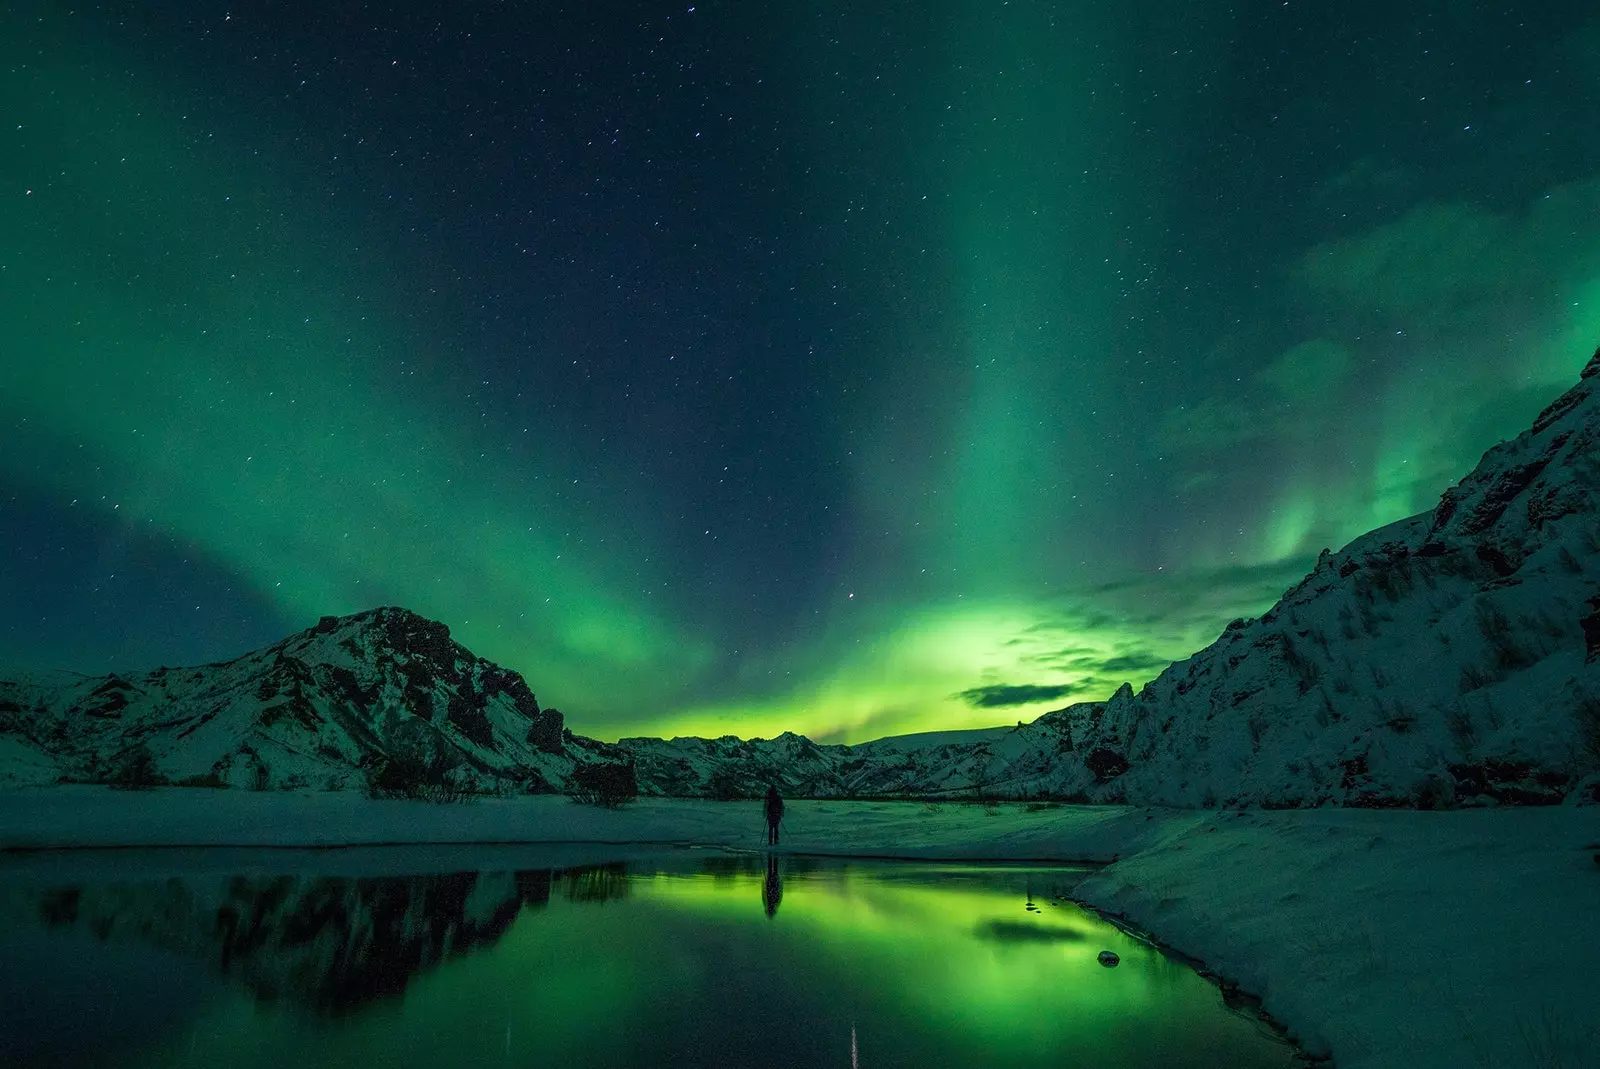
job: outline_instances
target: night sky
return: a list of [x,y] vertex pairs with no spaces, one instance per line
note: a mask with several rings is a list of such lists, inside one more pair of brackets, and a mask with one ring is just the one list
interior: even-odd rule
[[773,734],[786,728],[841,742],[912,730],[1008,723],[1143,680],[1274,601],[1323,548],[1422,509],[1573,379],[1600,339],[1600,18],[1591,2],[1256,3],[991,0],[633,3],[89,2],[20,1],[0,10],[0,668],[139,669],[228,658],[334,614],[397,603],[444,622],[473,651],[515,668],[583,734]]

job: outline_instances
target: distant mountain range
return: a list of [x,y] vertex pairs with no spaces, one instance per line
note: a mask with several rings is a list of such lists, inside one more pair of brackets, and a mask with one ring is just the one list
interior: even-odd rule
[[1165,671],[1136,694],[1126,685],[1107,701],[1079,703],[1017,727],[896,737],[854,746],[821,745],[789,732],[771,740],[630,738],[609,745],[565,731],[560,713],[541,708],[523,679],[453,643],[445,626],[394,607],[334,619],[236,660],[194,668],[92,678],[59,673],[0,682],[0,784],[157,779],[264,789],[363,787],[387,768],[426,768],[463,790],[563,791],[583,764],[629,762],[644,793],[738,797],[759,793],[770,781],[792,796],[1042,797],[1181,806],[1436,806],[1600,800],[1600,358],[1598,351],[1577,384],[1542,412],[1527,433],[1493,448],[1431,511],[1385,526],[1319,558],[1313,570],[1258,620],[1234,620],[1216,642]]

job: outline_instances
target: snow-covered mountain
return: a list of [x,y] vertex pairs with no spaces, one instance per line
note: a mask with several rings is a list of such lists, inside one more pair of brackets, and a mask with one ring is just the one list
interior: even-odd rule
[[771,740],[758,739],[681,737],[667,740],[644,737],[622,738],[617,745],[632,757],[641,790],[649,793],[730,798],[760,796],[771,783],[788,796],[824,797],[917,795],[928,796],[972,791],[988,779],[987,769],[997,763],[1007,765],[1018,756],[1007,741],[1018,729],[995,728],[898,736],[856,745],[820,744],[788,731]]
[[668,740],[645,737],[622,738],[617,744],[633,761],[641,792],[726,798],[760,796],[771,783],[791,797],[897,797],[974,799],[1051,797],[1088,802],[1093,779],[1085,773],[1081,755],[1074,753],[1072,725],[1105,703],[1085,703],[1042,716],[1029,725],[894,736],[854,745],[820,744],[788,731],[773,739],[679,737]]
[[559,711],[541,708],[521,675],[477,657],[451,639],[447,626],[391,606],[343,618],[325,617],[314,627],[227,663],[93,678],[64,672],[0,682],[0,785],[40,785],[58,782],[172,783],[264,789],[366,789],[385,764],[405,763],[414,777],[428,770],[457,789],[484,792],[562,791],[579,764],[635,762],[645,793],[723,797],[757,795],[775,781],[790,795],[837,796],[969,792],[996,762],[1011,767],[1007,729],[908,736],[853,747],[817,744],[789,732],[774,740],[630,739],[613,746],[566,731]]
[[1224,803],[1275,805],[1444,805],[1482,800],[1548,804],[1578,789],[1593,796],[1600,767],[1600,431],[1600,356],[1597,351],[1578,384],[1541,412],[1528,432],[1494,447],[1432,510],[1368,533],[1336,553],[1324,552],[1312,572],[1259,619],[1234,621],[1215,643],[1165,671],[1136,695],[1126,686],[1102,706],[1074,707],[1062,713],[1083,764],[1059,769],[1057,790],[1082,790],[1095,799],[1191,806]]
[[264,649],[221,664],[94,678],[64,673],[0,682],[0,783],[161,780],[265,789],[362,787],[385,764],[418,769],[469,789],[561,790],[576,764],[622,758],[613,747],[565,732],[560,712],[541,708],[522,676],[476,656],[452,640],[447,627],[399,608],[382,608],[344,618],[324,617],[317,625]]
[[1555,802],[1572,795],[1600,798],[1600,360],[1598,351],[1575,386],[1540,414],[1529,431],[1492,449],[1434,510],[1388,525],[1319,558],[1313,571],[1257,620],[1234,620],[1216,642],[1165,671],[1136,694],[1126,685],[1107,701],[1076,704],[1017,727],[894,737],[854,746],[821,745],[789,732],[771,740],[630,738],[608,745],[564,731],[560,713],[541,709],[523,679],[452,642],[447,627],[394,607],[334,618],[261,651],[218,665],[95,678],[61,675],[0,682],[0,784],[150,778],[255,787],[361,787],[385,764],[450,769],[455,782],[480,790],[561,790],[581,763],[631,762],[644,793],[732,797],[757,795],[771,782],[790,796],[990,796],[1194,806],[1428,805]]

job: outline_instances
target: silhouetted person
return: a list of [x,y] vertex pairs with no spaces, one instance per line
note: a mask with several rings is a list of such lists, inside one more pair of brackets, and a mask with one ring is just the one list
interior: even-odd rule
[[763,890],[763,898],[766,914],[769,918],[773,918],[778,909],[782,896],[782,886],[777,864],[777,856],[769,853],[767,861],[767,870]]
[[767,845],[776,845],[779,841],[779,829],[784,810],[784,803],[775,785],[770,785],[764,800],[764,811],[768,829]]

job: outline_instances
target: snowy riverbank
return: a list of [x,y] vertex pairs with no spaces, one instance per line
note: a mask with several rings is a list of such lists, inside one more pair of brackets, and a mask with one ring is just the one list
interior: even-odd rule
[[[982,859],[1046,859],[1115,862],[1080,885],[1079,898],[1124,918],[1252,992],[1312,1053],[1332,1053],[1341,1069],[1596,1064],[1600,1011],[1593,988],[1600,971],[1600,864],[1600,810],[1568,807],[1441,812],[1347,810],[1210,812],[1078,807],[1043,808],[797,801],[790,803],[783,850],[800,853]],[[647,798],[617,813],[587,808],[553,797],[487,801],[459,806],[369,801],[356,795],[187,790],[116,792],[94,787],[0,792],[0,847],[329,847],[400,843],[457,844],[404,854],[412,865],[429,856],[451,866],[470,863],[469,844],[515,843],[519,864],[572,864],[682,845],[759,849],[762,838],[758,805]],[[0,857],[0,866],[39,866],[41,854]]]

